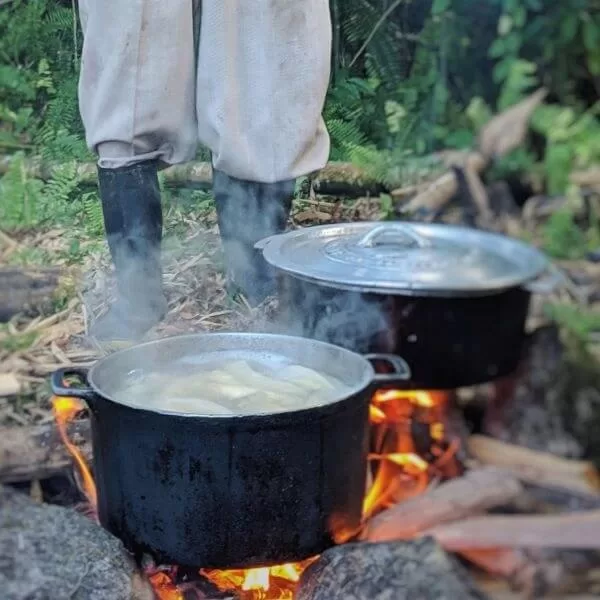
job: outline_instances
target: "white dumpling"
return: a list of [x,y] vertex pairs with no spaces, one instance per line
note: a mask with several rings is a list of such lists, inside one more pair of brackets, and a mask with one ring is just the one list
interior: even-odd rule
[[270,392],[281,394],[295,394],[299,393],[298,386],[274,377],[270,377],[256,371],[245,361],[235,361],[226,365],[227,372],[237,380],[243,382],[257,391]]
[[188,397],[169,397],[164,404],[165,409],[170,411],[183,412],[204,415],[230,415],[235,413],[222,405],[208,400]]
[[201,368],[187,370],[183,373],[152,373],[116,392],[114,396],[116,400],[146,408],[201,415],[220,415],[274,413],[297,410],[324,405],[334,399],[343,386],[334,379],[301,365],[289,365],[270,370],[268,365],[255,364],[242,360],[220,362],[215,369],[206,364]]
[[326,377],[311,369],[298,365],[291,365],[286,367],[278,373],[278,378],[288,381],[291,381],[295,384],[316,391],[335,389],[333,385]]

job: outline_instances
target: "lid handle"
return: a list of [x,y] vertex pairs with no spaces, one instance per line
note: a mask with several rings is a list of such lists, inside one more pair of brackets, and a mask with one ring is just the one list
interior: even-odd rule
[[399,223],[389,223],[380,225],[375,227],[360,239],[357,243],[358,246],[365,248],[373,248],[384,241],[377,241],[387,234],[392,234],[393,243],[412,246],[416,245],[420,248],[430,247],[431,243],[428,239],[420,235],[410,227]]

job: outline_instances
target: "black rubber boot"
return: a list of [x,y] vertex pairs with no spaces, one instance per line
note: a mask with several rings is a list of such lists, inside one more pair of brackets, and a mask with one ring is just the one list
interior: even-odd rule
[[107,313],[93,324],[91,333],[100,342],[134,341],[140,338],[164,317],[167,307],[162,285],[162,270],[160,257],[162,234],[162,210],[156,163],[152,161],[117,169],[98,169],[99,188],[103,211],[106,235],[116,274],[118,297]]
[[275,276],[273,270],[262,257],[262,253],[254,248],[255,243],[266,237],[285,231],[292,204],[295,184],[294,179],[273,183],[265,183],[253,182],[237,179],[216,170],[213,173],[213,189],[229,284],[233,290],[241,292],[252,306],[259,304],[266,298],[276,292]]

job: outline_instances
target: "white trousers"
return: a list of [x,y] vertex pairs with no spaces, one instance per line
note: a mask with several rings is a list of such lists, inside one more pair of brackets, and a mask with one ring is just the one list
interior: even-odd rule
[[236,178],[267,183],[299,177],[323,167],[329,155],[329,138],[321,115],[330,75],[331,27],[328,0],[202,0],[199,47],[195,52],[195,0],[79,0],[84,39],[79,88],[80,109],[89,147],[98,154],[100,167],[118,168],[155,157],[170,165],[194,159],[198,140],[212,151],[214,167]]

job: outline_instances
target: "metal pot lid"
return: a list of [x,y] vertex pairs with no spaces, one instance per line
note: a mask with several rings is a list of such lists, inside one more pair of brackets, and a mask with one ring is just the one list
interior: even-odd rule
[[469,228],[450,225],[397,222],[361,222],[309,227],[270,237],[257,244],[270,264],[296,277],[330,287],[367,292],[407,295],[430,295],[445,296],[489,294],[520,285],[535,279],[548,268],[549,262],[543,253],[529,245],[505,236]]

